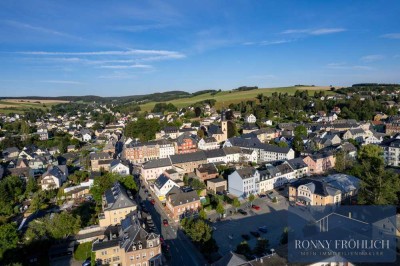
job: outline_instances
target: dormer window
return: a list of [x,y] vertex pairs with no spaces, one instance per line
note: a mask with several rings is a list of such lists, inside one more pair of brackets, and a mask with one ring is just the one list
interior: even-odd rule
[[142,245],[140,245],[142,244],[138,245],[139,250],[143,249],[142,248]]

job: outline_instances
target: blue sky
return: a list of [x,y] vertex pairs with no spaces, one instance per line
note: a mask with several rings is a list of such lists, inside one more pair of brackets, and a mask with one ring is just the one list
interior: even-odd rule
[[33,1],[1,0],[0,5],[0,96],[30,96],[93,95],[110,96],[133,95],[170,90],[194,91],[204,89],[231,89],[244,85],[264,87],[273,87],[300,84],[331,85],[348,85],[361,82],[400,83],[400,1],[316,1],[258,1],[242,0],[221,1],[215,0],[181,1]]

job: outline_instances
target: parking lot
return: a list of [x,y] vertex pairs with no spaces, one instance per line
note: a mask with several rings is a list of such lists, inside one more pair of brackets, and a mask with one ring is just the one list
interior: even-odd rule
[[[246,234],[250,236],[250,240],[248,242],[251,248],[254,248],[256,242],[256,238],[250,234],[250,231],[257,231],[261,234],[261,237],[269,240],[270,248],[276,247],[279,245],[282,233],[284,229],[287,225],[288,205],[287,199],[280,194],[274,192],[277,197],[277,202],[272,202],[272,200],[267,197],[263,198],[257,198],[252,204],[259,206],[260,210],[256,210],[249,208],[244,208],[248,215],[243,215],[239,213],[234,214],[221,221],[213,223],[214,231],[214,237],[219,247],[219,251],[221,255],[224,255],[231,250],[235,250],[237,245],[244,240],[241,235]],[[258,228],[265,225],[269,232],[265,233],[259,232]],[[241,208],[245,207],[250,204],[244,204]]]

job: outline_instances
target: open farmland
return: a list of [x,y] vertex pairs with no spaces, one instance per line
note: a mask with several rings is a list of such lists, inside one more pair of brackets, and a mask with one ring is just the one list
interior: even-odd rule
[[49,100],[27,99],[3,99],[1,100],[0,101],[0,113],[22,113],[26,110],[31,108],[44,109],[51,107],[53,105],[61,103],[68,103],[68,101],[56,100]]
[[[213,99],[217,100],[216,107],[218,109],[223,106],[227,107],[232,103],[238,103],[244,100],[254,100],[258,94],[262,94],[265,96],[270,96],[273,92],[282,93],[287,93],[292,95],[298,90],[309,90],[311,95],[316,91],[326,91],[327,94],[331,94],[334,93],[330,91],[330,87],[326,86],[309,86],[311,87],[301,86],[297,87],[293,86],[294,87],[268,88],[258,89],[247,91],[222,91],[212,96],[211,93],[207,93],[199,95],[194,97],[188,98],[183,98],[169,101],[166,103],[171,103],[178,107],[178,108],[185,107],[191,104],[208,99]],[[146,111],[150,112],[153,108],[156,102],[149,102],[144,104],[140,105],[142,111]]]

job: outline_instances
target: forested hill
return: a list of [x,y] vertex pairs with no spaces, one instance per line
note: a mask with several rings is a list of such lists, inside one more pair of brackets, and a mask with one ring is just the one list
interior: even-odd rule
[[49,100],[59,100],[77,102],[81,101],[86,102],[94,102],[92,101],[108,103],[115,101],[119,103],[125,103],[134,101],[138,102],[155,101],[167,101],[187,97],[189,97],[193,94],[183,91],[166,91],[168,92],[154,93],[146,95],[138,95],[115,97],[104,97],[92,95],[80,96],[67,96],[49,97],[35,96],[13,97],[0,97],[0,99],[16,99]]

